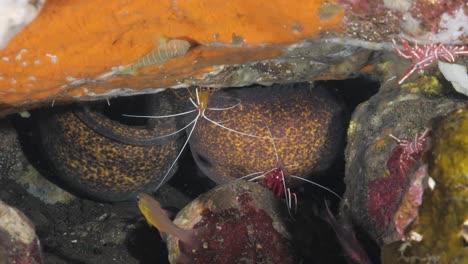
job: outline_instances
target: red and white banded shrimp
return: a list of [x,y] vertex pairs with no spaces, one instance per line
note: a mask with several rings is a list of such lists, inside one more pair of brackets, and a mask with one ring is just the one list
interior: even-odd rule
[[398,145],[393,151],[396,155],[398,163],[399,172],[403,175],[407,174],[417,162],[420,158],[426,147],[426,142],[428,138],[429,133],[429,129],[425,129],[422,133],[416,133],[413,140],[409,139],[401,139],[391,134],[389,136],[396,141]]
[[133,115],[123,114],[127,117],[140,118],[153,118],[158,119],[189,115],[196,112],[196,117],[180,129],[168,134],[156,137],[157,138],[169,137],[170,136],[175,135],[189,128],[187,138],[180,151],[159,184],[155,187],[154,192],[155,192],[168,180],[168,176],[176,164],[188,144],[193,133],[199,122],[203,119],[216,126],[225,130],[244,136],[255,138],[266,138],[264,137],[242,132],[230,128],[217,121],[213,120],[206,115],[206,111],[227,111],[238,107],[241,103],[240,99],[232,98],[236,103],[227,107],[208,107],[210,98],[217,89],[211,88],[195,88],[194,92],[189,91],[191,96],[189,98],[190,103],[196,108],[194,109],[179,113],[167,115],[159,116]]
[[[263,180],[263,184],[273,192],[279,197],[282,197],[283,195],[289,212],[294,206],[294,212],[297,213],[297,194],[290,189],[287,185],[286,181],[286,177],[300,180],[309,183],[327,191],[337,197],[338,197],[341,201],[342,197],[332,190],[324,186],[303,177],[298,176],[287,173],[287,169],[293,167],[297,166],[297,164],[283,165],[281,164],[277,148],[276,149],[275,139],[270,129],[266,123],[264,123],[269,133],[271,142],[273,147],[276,161],[276,167],[269,170],[261,171],[252,173],[248,175],[242,177],[239,179],[247,179],[251,181]],[[281,138],[279,139],[276,140],[282,140]]]

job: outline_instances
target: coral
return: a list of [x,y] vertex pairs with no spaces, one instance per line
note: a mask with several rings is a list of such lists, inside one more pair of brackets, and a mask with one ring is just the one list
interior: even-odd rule
[[443,14],[447,14],[450,16],[454,16],[458,9],[463,8],[466,3],[465,1],[455,0],[429,1],[423,0],[419,0],[414,2],[408,10],[412,17],[418,20],[421,28],[424,28],[434,30],[438,27],[436,18],[442,18]]

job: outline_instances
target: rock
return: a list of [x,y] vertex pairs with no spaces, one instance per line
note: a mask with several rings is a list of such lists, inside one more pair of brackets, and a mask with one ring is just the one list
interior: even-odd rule
[[[13,181],[22,186],[32,195],[40,199],[45,203],[54,204],[58,202],[63,203],[67,203],[75,197],[51,182],[46,178],[42,176],[28,160],[23,151],[23,147],[17,132],[7,120],[4,120],[0,122],[0,144],[2,148],[0,152],[0,181],[2,186],[7,185],[7,181]],[[9,196],[12,190],[2,189],[4,190],[0,190],[0,199],[4,199]],[[21,135],[24,131],[20,131]]]
[[0,200],[0,263],[19,263],[38,264],[42,263],[41,251],[38,237],[36,236],[34,226],[30,220],[19,210],[6,204]]
[[[5,92],[0,110],[0,115],[44,105],[69,103],[70,99],[77,100],[86,100],[107,99],[115,96],[143,94],[160,92],[167,88],[186,88],[192,86],[227,87],[236,86],[245,86],[258,83],[263,84],[282,83],[294,81],[306,81],[328,79],[341,79],[356,75],[363,69],[375,69],[375,67],[365,67],[372,52],[353,45],[348,45],[348,41],[337,40],[331,41],[325,40],[305,40],[295,44],[289,45],[257,47],[258,48],[223,46],[214,48],[206,46],[196,46],[189,50],[186,55],[173,59],[160,66],[158,64],[142,68],[133,74],[118,74],[120,66],[112,66],[92,78],[79,79],[70,77],[66,79],[59,92],[53,89],[48,93],[37,94],[39,100],[33,101],[27,98],[28,104],[18,105],[20,98],[13,91],[24,85],[31,89],[41,82],[34,74],[24,78],[25,84],[19,84],[23,78],[15,74],[15,87]],[[8,79],[2,78],[0,84]],[[175,66],[170,64],[179,61]],[[36,93],[29,96],[35,97]]]
[[[468,253],[466,246],[466,237],[464,237],[468,212],[468,189],[466,185],[468,178],[468,107],[463,107],[442,118],[435,124],[433,133],[431,135],[432,145],[427,157],[428,167],[421,174],[419,210],[416,211],[414,223],[405,230],[405,239],[385,246],[382,255],[383,263],[395,263],[398,258],[398,263],[431,262],[435,261],[439,263],[466,263],[466,257]],[[413,177],[419,177],[418,170]]]
[[[239,66],[257,61],[278,58],[271,68],[280,67],[284,59],[280,55],[296,47],[288,45],[297,43],[300,49],[302,40],[332,31],[339,34],[343,29],[339,27],[345,11],[335,5],[300,0],[291,10],[290,4],[277,0],[267,2],[232,2],[228,5],[218,5],[210,0],[203,0],[197,4],[182,1],[170,2],[154,6],[152,1],[143,0],[118,6],[102,0],[88,1],[79,3],[71,2],[59,4],[53,1],[46,2],[40,16],[24,30],[0,52],[0,57],[8,60],[0,60],[0,86],[3,114],[25,107],[37,106],[47,102],[89,97],[96,98],[160,90],[169,87],[186,87],[193,83],[219,85],[219,79],[210,81],[204,78],[220,71],[226,66]],[[123,66],[131,64],[159,49],[159,42],[154,40],[162,37],[171,40],[189,40],[193,46],[187,53],[163,64],[156,63],[137,72],[108,78],[108,74]],[[311,64],[318,65],[324,61],[304,59],[298,70],[307,70]],[[303,56],[299,55],[284,64],[293,67]],[[26,50],[18,61],[14,57],[22,50]],[[28,106],[19,104],[28,100]],[[265,12],[257,11],[266,8]]]
[[17,182],[24,186],[31,195],[40,199],[45,203],[54,204],[58,202],[63,203],[67,203],[72,200],[76,198],[75,196],[56,185],[40,174],[32,165],[28,165],[25,169],[20,177],[16,179]]
[[[411,85],[418,89],[407,89],[405,85],[401,88],[395,86],[396,80],[392,79],[383,84],[379,92],[368,101],[360,105],[353,114],[348,133],[348,144],[346,150],[346,191],[344,195],[343,213],[349,216],[359,226],[364,227],[372,238],[382,245],[401,240],[405,229],[415,218],[422,194],[421,183],[423,183],[424,169],[420,167],[423,163],[421,159],[427,151],[428,142],[435,140],[431,132],[425,133],[425,129],[432,129],[431,120],[444,115],[467,104],[466,100],[460,99],[444,92],[434,93],[432,89],[427,87],[435,86],[433,82],[428,82],[423,78]],[[441,91],[449,90],[442,87]]]
[[[434,49],[430,52],[420,52],[419,48],[414,48],[419,57],[438,52],[432,59],[454,62],[455,58],[445,52],[453,48],[465,50],[460,55],[466,55],[467,16],[465,11],[465,0],[453,0],[445,4],[426,0],[398,1],[341,0],[336,2],[297,0],[293,9],[282,0],[262,1],[248,4],[235,1],[227,5],[218,6],[211,0],[202,0],[197,4],[181,1],[169,2],[150,8],[152,1],[142,0],[117,7],[103,0],[79,3],[69,2],[59,5],[53,1],[46,2],[40,16],[15,37],[0,53],[0,116],[19,111],[48,104],[53,101],[64,103],[78,99],[104,99],[114,96],[158,92],[166,88],[179,88],[193,85],[224,87],[320,80],[341,79],[376,70],[376,57],[371,56],[373,51],[384,51],[395,52],[391,40],[401,43],[400,39],[427,45],[444,44],[446,49]],[[181,49],[166,49],[160,39],[185,43]],[[129,72],[121,69],[144,60],[143,66]],[[156,54],[163,54],[168,60],[154,60]],[[428,59],[421,66],[428,66]]]
[[0,151],[0,168],[2,172],[0,176],[0,180],[11,179],[15,179],[19,177],[22,173],[24,169],[27,165],[26,157],[22,153],[21,146],[16,132],[9,121],[3,119],[0,123],[0,144],[2,147]]
[[460,93],[466,95],[464,96],[468,96],[468,78],[467,69],[465,65],[447,63],[440,61],[438,61],[438,66],[440,70],[446,79],[451,82],[455,90]]
[[[289,216],[284,205],[267,189],[257,184],[244,181],[235,181],[229,184],[219,186],[197,198],[181,210],[174,221],[176,225],[187,230],[193,230],[196,234],[197,245],[186,245],[170,235],[168,241],[169,259],[171,263],[181,263],[185,260],[191,260],[195,263],[237,263],[241,261],[248,261],[245,263],[294,263],[294,254],[289,241],[291,237],[288,230]],[[194,252],[191,247],[196,248]]]

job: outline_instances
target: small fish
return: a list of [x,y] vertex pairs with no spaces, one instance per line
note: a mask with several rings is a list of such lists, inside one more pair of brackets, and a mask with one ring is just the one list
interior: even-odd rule
[[187,244],[193,244],[195,236],[193,231],[189,230],[185,230],[180,228],[173,223],[169,218],[167,214],[161,207],[160,203],[151,196],[145,193],[139,193],[137,197],[138,201],[138,206],[140,210],[150,225],[154,226],[156,228],[161,232],[163,232],[178,238],[183,242]]
[[119,74],[131,74],[140,68],[149,66],[157,64],[161,64],[169,60],[186,54],[191,46],[190,42],[186,40],[178,39],[173,39],[169,40],[161,36],[158,41],[158,46],[149,53],[144,56],[133,63],[125,66],[119,70]]

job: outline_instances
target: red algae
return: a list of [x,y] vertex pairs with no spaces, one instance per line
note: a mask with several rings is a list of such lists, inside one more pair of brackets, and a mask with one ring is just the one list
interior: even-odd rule
[[273,226],[273,220],[264,210],[255,208],[251,203],[253,199],[248,193],[241,193],[237,198],[238,208],[232,207],[217,211],[213,211],[207,208],[201,213],[202,218],[193,228],[201,246],[195,250],[186,248],[183,243],[179,242],[180,249],[183,256],[177,260],[177,263],[185,263],[184,259],[190,259],[192,263],[294,263],[294,258],[286,240],[276,230]]
[[354,15],[365,17],[383,13],[386,11],[382,6],[383,3],[381,1],[369,0],[341,0],[337,1],[337,3],[342,6],[346,9],[351,11]]
[[[456,11],[463,7],[466,3],[465,1],[455,0],[442,0],[440,1],[414,1],[409,11],[413,17],[421,22],[421,28],[424,28],[432,32],[436,32],[439,27],[439,20],[445,12],[451,16],[454,16]],[[465,15],[467,15],[467,12],[465,8]]]
[[410,172],[417,163],[421,157],[423,152],[416,152],[409,154],[406,152],[406,148],[402,145],[397,145],[392,151],[392,153],[387,162],[387,169],[388,175],[385,177],[373,180],[369,182],[368,187],[369,198],[367,203],[367,207],[370,215],[376,222],[377,226],[384,228],[388,226],[396,208],[397,210],[397,204],[400,200],[404,190],[405,190],[405,185]]

